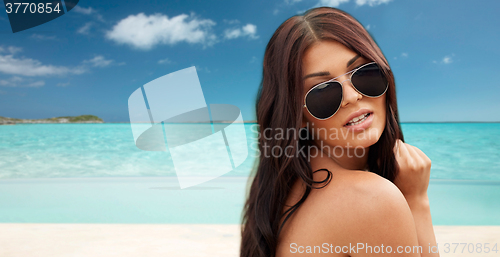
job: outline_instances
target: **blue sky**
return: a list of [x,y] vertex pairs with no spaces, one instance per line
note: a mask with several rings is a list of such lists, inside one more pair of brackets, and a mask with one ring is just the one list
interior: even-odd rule
[[366,27],[386,56],[395,75],[400,116],[402,122],[449,121],[500,121],[500,82],[496,77],[500,70],[498,59],[500,55],[499,1],[458,1],[348,0],[206,1],[126,1],[122,0],[98,1],[81,0],[76,8],[65,15],[37,27],[13,34],[4,8],[0,6],[0,116],[19,118],[43,118],[89,114],[96,115],[109,122],[128,122],[128,98],[133,91],[150,81],[172,72],[192,66],[196,66],[207,104],[215,103],[232,104],[242,109],[243,120],[254,120],[256,94],[261,79],[263,54],[267,43],[275,29],[288,18],[300,12],[319,5],[329,5],[350,13]]

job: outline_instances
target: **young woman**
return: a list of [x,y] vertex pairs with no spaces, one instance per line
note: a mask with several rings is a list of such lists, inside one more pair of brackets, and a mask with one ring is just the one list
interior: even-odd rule
[[321,7],[309,10],[304,15],[291,17],[277,29],[266,47],[263,66],[263,77],[256,106],[259,129],[259,142],[260,158],[244,210],[240,256],[245,257],[270,256],[365,256],[438,256],[427,194],[431,161],[421,150],[403,142],[403,135],[399,124],[394,77],[386,59],[375,42],[361,24],[347,13],[334,8]]

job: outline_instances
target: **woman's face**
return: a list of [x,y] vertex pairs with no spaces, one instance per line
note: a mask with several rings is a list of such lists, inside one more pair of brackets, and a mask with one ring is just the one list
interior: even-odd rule
[[[325,120],[321,120],[317,119],[310,114],[304,106],[303,111],[303,120],[302,127],[308,126],[309,130],[314,134],[314,140],[318,146],[327,145],[332,147],[339,146],[343,148],[368,147],[377,142],[381,135],[385,127],[386,113],[385,99],[386,95],[374,98],[364,96],[357,92],[349,79],[351,73],[344,74],[364,64],[371,62],[337,41],[321,41],[313,44],[305,53],[303,60],[303,77],[312,74],[317,74],[304,79],[304,88],[301,100],[304,105],[304,97],[308,90],[317,84],[336,77],[339,82],[343,81],[343,100],[339,109],[333,116]],[[351,119],[367,113],[369,113],[368,117],[362,122],[356,125],[350,123]]]

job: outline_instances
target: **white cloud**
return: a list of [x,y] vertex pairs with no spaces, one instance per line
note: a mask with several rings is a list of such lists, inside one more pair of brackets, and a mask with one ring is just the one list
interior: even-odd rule
[[73,10],[78,13],[80,13],[86,15],[91,15],[95,17],[98,20],[102,22],[104,22],[104,20],[101,14],[99,14],[97,10],[92,8],[93,7],[84,8],[77,5],[71,10]]
[[82,62],[86,63],[90,63],[93,67],[106,67],[114,63],[114,60],[110,60],[106,59],[102,55],[98,55],[93,58],[89,60],[85,60]]
[[[76,75],[82,74],[88,71],[90,67],[106,67],[112,65],[124,65],[125,62],[117,63],[113,60],[107,59],[101,55],[97,55],[91,59],[85,60],[78,66],[73,68],[71,67],[48,65],[44,64],[37,60],[29,58],[15,56],[15,54],[22,51],[22,48],[10,46],[8,47],[0,46],[0,73],[14,75],[9,79],[0,79],[0,86],[9,87],[40,87],[45,85],[44,80],[36,80],[32,78],[23,78],[25,77],[48,76],[58,76],[75,74]],[[59,83],[56,85],[62,87],[69,85],[69,81],[68,83]]]
[[72,10],[78,13],[85,14],[85,15],[89,15],[96,12],[96,10],[91,7],[85,8],[81,7],[77,5],[78,6],[75,6]]
[[241,36],[241,30],[239,29],[227,29],[225,32],[225,38],[231,39],[236,38]]
[[[408,53],[404,52],[403,53],[402,52],[400,56],[402,57],[400,58],[408,58]],[[399,58],[397,57],[392,58],[395,60],[396,60]]]
[[293,4],[303,1],[301,0],[285,0],[285,3],[288,4]]
[[[34,59],[21,57],[14,57],[14,54],[22,50],[21,48],[15,47],[10,47],[6,49],[11,54],[3,55],[0,54],[0,73],[24,76],[44,76],[55,75],[78,74],[83,74],[86,70],[82,67],[69,68],[64,66],[44,65],[39,61]],[[6,52],[5,48],[0,48],[0,52]]]
[[223,19],[223,22],[229,24],[239,24],[240,22],[240,21],[236,19],[232,20]]
[[317,6],[323,6],[338,7],[340,4],[349,2],[349,0],[320,0]]
[[[359,6],[368,5],[372,7],[375,6],[382,4],[391,2],[393,0],[355,0],[356,5]],[[314,7],[323,6],[338,7],[339,5],[345,3],[347,3],[351,0],[320,0],[316,6]],[[285,0],[291,2],[292,1],[292,3],[297,1],[290,0]]]
[[77,33],[88,35],[90,31],[90,29],[93,23],[91,22],[87,22],[84,26],[80,27],[77,31]]
[[143,12],[136,15],[131,15],[118,22],[111,30],[106,33],[107,38],[121,44],[126,44],[138,49],[144,50],[148,50],[159,44],[173,45],[182,42],[186,42],[192,44],[213,45],[216,41],[216,36],[211,32],[211,28],[217,23],[209,19],[198,19],[193,15],[182,14],[170,18],[167,16],[159,13],[147,16]]
[[59,83],[55,86],[61,87],[65,87],[71,84],[68,82],[65,83]]
[[251,24],[246,24],[246,25],[240,28],[230,29],[225,30],[225,38],[228,39],[232,39],[240,37],[247,36],[250,38],[255,39],[259,37],[257,35],[256,37],[257,28],[255,25]]
[[361,6],[368,4],[368,5],[373,7],[374,6],[382,4],[386,4],[392,1],[393,0],[356,0],[356,5]]
[[190,66],[195,66],[197,72],[202,72],[211,73],[211,70],[206,67],[196,65],[192,65]]
[[41,80],[36,81],[32,79],[26,79],[16,76],[14,76],[9,79],[5,79],[1,80],[0,78],[0,86],[9,87],[40,87],[45,85],[45,82]]
[[[449,64],[453,62],[454,61],[453,58],[455,55],[453,52],[451,55],[444,56],[439,63],[444,64]],[[438,63],[438,61],[434,60],[433,59],[433,63]]]
[[365,28],[367,29],[365,30],[369,30],[371,26],[370,25],[369,23]]
[[0,53],[2,53],[6,52],[11,54],[12,55],[16,54],[17,53],[22,51],[22,48],[13,46],[6,47],[0,46]]
[[170,64],[173,62],[167,58],[163,59],[162,59],[158,61],[158,64]]
[[243,33],[252,37],[254,37],[256,33],[257,29],[258,28],[254,25],[252,24],[249,24],[245,25],[242,29]]
[[56,36],[49,36],[38,34],[34,33],[36,34],[32,34],[31,38],[33,39],[40,40],[57,40]]

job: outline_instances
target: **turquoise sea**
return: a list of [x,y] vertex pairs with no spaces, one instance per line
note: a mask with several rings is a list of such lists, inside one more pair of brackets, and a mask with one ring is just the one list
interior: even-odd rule
[[[256,124],[243,124],[247,135],[249,156],[242,165],[222,177],[201,185],[181,190],[176,179],[172,159],[168,152],[151,152],[140,150],[135,146],[130,124],[30,124],[7,126],[0,126],[0,222],[103,223],[238,223],[243,205],[247,179],[256,159]],[[429,190],[434,225],[500,225],[500,123],[406,123],[402,125],[406,142],[419,148],[432,160],[431,180]]]
[[[150,176],[171,176],[175,175],[171,157],[168,152],[152,152],[140,150],[135,146],[130,124],[123,123],[119,124],[32,124],[8,126],[0,126],[0,179],[25,178],[111,177]],[[458,179],[500,181],[500,123],[408,123],[402,125],[406,143],[416,146],[424,152],[432,161],[431,178],[440,179]],[[256,148],[256,124],[244,124],[247,135],[249,156],[241,166],[226,175],[231,176],[248,176],[257,155]]]

